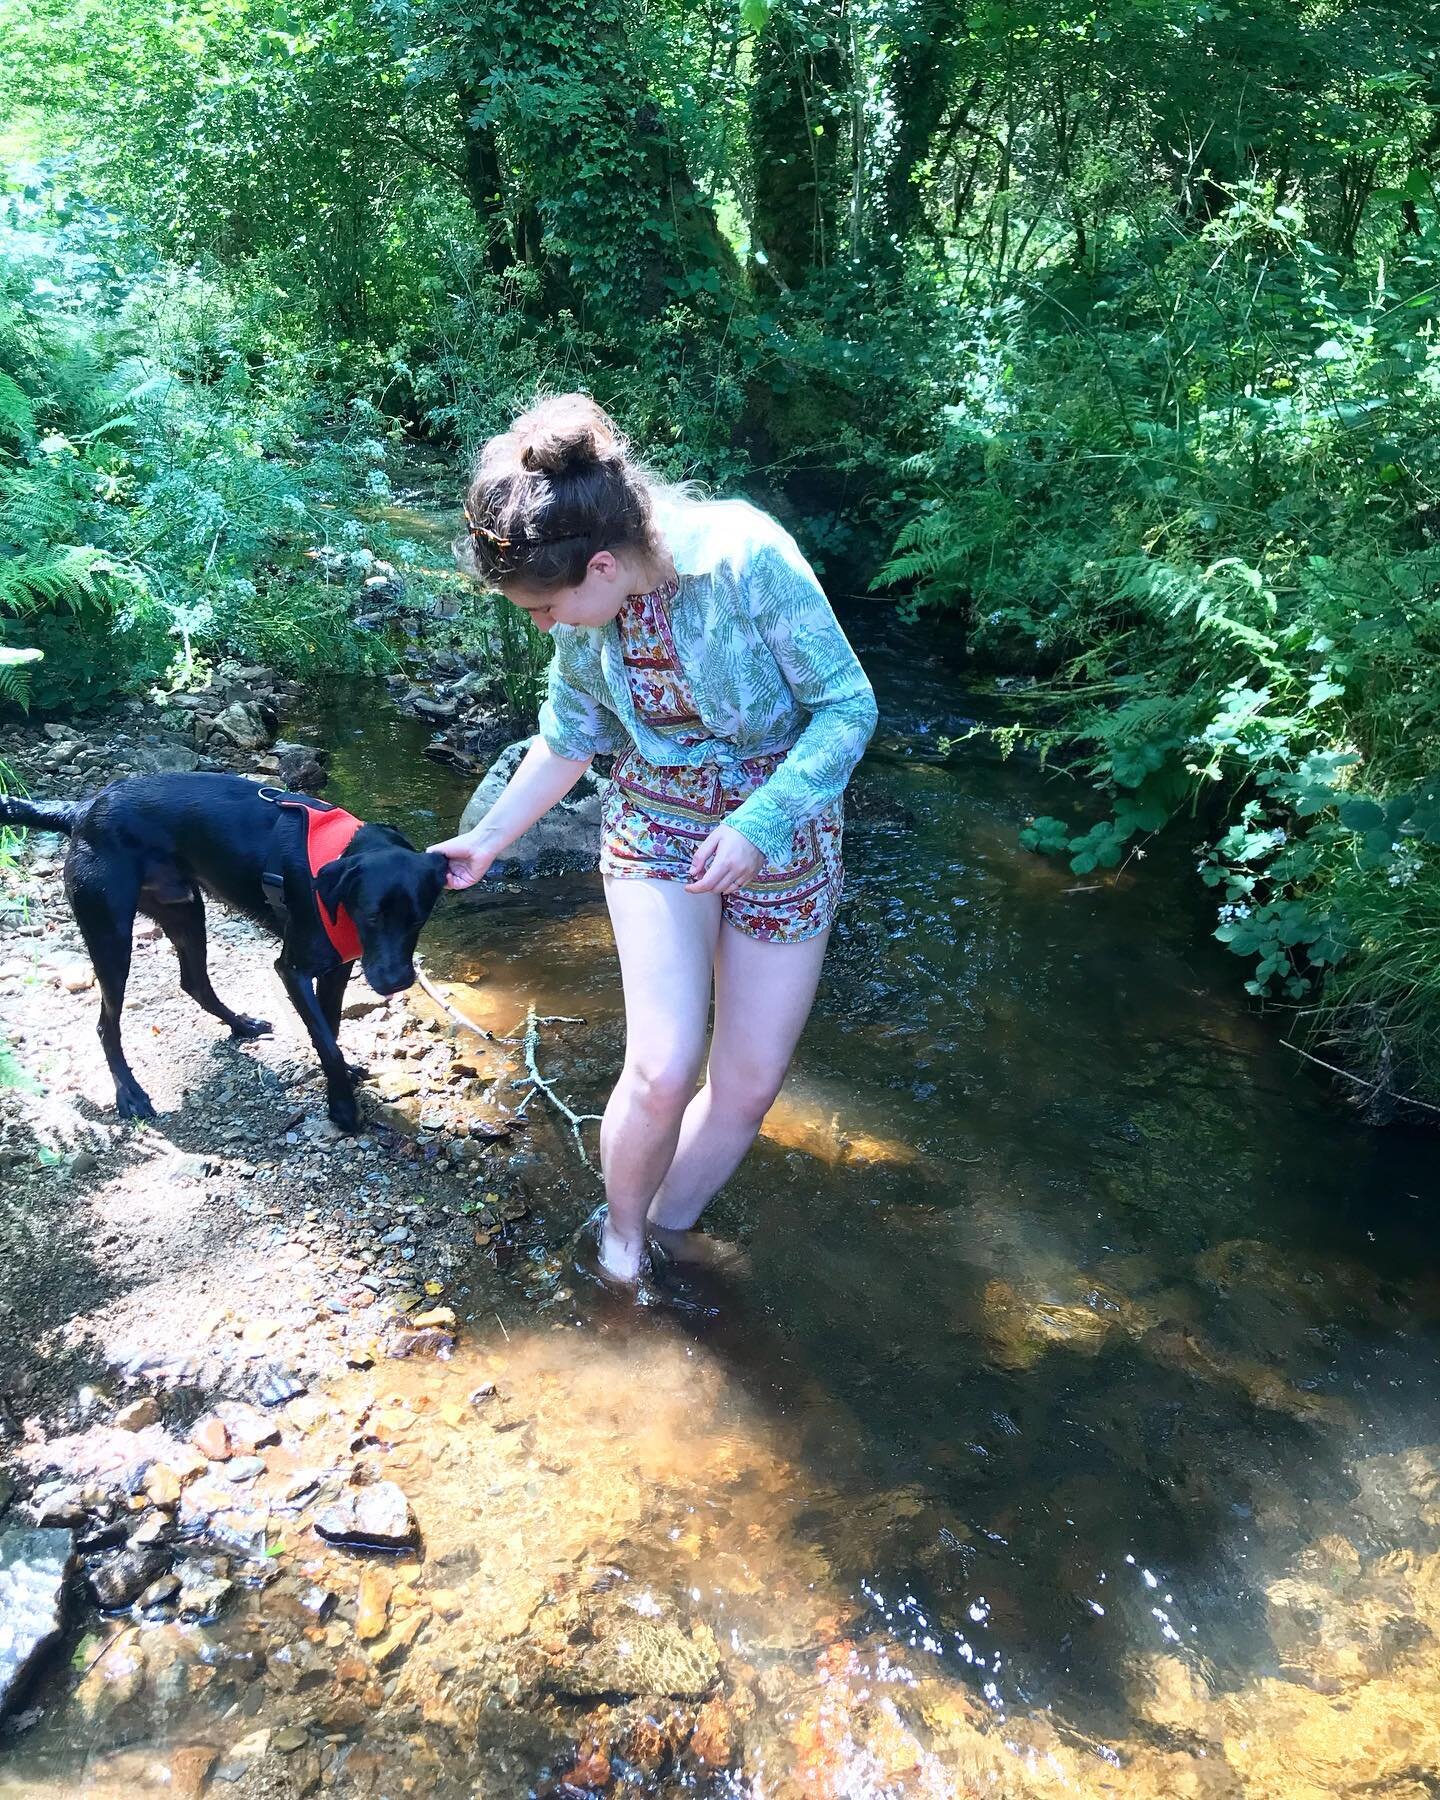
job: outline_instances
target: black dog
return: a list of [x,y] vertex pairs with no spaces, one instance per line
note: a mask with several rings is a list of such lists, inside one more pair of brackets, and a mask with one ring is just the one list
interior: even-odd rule
[[[208,975],[203,890],[282,937],[276,969],[309,1034],[327,1078],[329,1116],[346,1133],[360,1127],[352,1074],[336,1043],[344,992],[357,958],[375,992],[390,995],[413,984],[416,940],[445,886],[446,858],[416,851],[399,831],[382,824],[364,824],[307,796],[283,794],[230,774],[167,773],[117,780],[84,802],[47,804],[0,798],[0,823],[70,835],[64,882],[102,993],[99,1034],[115,1085],[120,1117],[154,1117],[154,1108],[126,1062],[121,1043],[120,1016],[131,957],[133,921],[138,912],[156,921],[176,948],[182,989],[242,1040],[269,1033],[270,1024],[234,1013],[216,997]],[[316,844],[345,846],[316,867]]]

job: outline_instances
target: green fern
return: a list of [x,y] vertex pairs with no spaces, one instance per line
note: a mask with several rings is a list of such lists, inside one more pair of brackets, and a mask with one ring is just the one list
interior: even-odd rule
[[33,401],[10,375],[0,369],[0,431],[24,441],[33,436],[35,423]]
[[99,601],[96,577],[108,564],[104,553],[92,546],[57,546],[35,557],[14,559],[7,565],[0,565],[0,613],[18,617],[48,608],[65,608],[74,614]]
[[0,645],[0,698],[22,706],[26,706],[29,695],[29,665],[42,659],[43,652],[32,648],[10,648]]

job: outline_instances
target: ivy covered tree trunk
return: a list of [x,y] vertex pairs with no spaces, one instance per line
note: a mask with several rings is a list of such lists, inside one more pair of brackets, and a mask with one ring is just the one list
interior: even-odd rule
[[[648,82],[645,14],[634,0],[595,0],[583,11],[566,0],[499,0],[462,18],[463,54],[470,93],[487,96],[466,113],[466,128],[476,142],[475,171],[486,194],[504,189],[516,256],[543,271],[549,305],[602,311],[612,320],[653,315],[707,268],[739,277],[710,210],[695,189]],[[493,183],[484,145],[499,146]]]
[[487,265],[494,274],[502,274],[516,259],[506,208],[504,180],[494,130],[486,123],[474,124],[475,119],[485,119],[486,98],[476,87],[461,88],[459,99],[465,188],[485,239]]
[[753,227],[757,262],[784,287],[798,286],[833,260],[838,246],[838,223],[847,186],[846,160],[842,155],[842,136],[851,105],[852,61],[844,0],[778,0],[769,13],[755,47],[748,111],[755,197]]
[[[888,87],[894,125],[881,188],[881,213],[886,239],[902,245],[923,217],[924,188],[919,177],[947,110],[965,28],[963,13],[951,0],[926,0],[913,11],[895,49]],[[976,83],[964,105],[973,105],[981,89]]]

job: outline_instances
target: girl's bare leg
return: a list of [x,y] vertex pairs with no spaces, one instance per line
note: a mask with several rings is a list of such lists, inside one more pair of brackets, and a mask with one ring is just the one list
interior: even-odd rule
[[605,890],[620,959],[626,1014],[626,1053],[623,1071],[606,1107],[599,1140],[608,1207],[599,1256],[606,1270],[621,1280],[634,1280],[640,1271],[647,1211],[674,1154],[682,1117],[693,1096],[703,1058],[721,905],[718,894],[688,894],[680,883],[653,879],[606,879]]
[[673,1158],[649,1208],[649,1223],[661,1232],[687,1231],[745,1156],[782,1085],[815,996],[829,932],[793,945],[753,939],[726,923],[720,931],[715,964],[715,1020],[705,1086],[688,1102]]

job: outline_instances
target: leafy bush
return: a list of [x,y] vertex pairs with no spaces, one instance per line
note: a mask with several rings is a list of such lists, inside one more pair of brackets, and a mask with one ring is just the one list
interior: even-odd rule
[[[354,632],[348,595],[317,582],[305,552],[333,543],[349,549],[378,537],[358,517],[387,455],[373,409],[362,406],[337,423],[320,415],[300,356],[277,357],[267,324],[267,294],[252,287],[240,299],[218,279],[164,265],[125,266],[115,224],[80,201],[48,191],[14,195],[0,233],[0,550],[0,693],[45,707],[88,700],[188,669],[215,647],[289,667],[359,668],[374,660],[375,645]],[[44,661],[18,666],[16,654],[39,649]],[[313,450],[308,435],[325,426],[324,451]]]
[[909,607],[963,607],[983,651],[1046,671],[1030,735],[1062,746],[1110,803],[1109,815],[1082,831],[1043,817],[1024,833],[1031,848],[1068,855],[1076,873],[1114,868],[1176,816],[1191,818],[1205,843],[1200,872],[1221,898],[1217,936],[1252,964],[1250,992],[1307,1006],[1307,1018],[1371,1067],[1423,1083],[1439,1078],[1440,986],[1418,981],[1414,962],[1430,933],[1407,934],[1440,877],[1440,559],[1424,472],[1440,421],[1440,355],[1433,336],[1436,229],[1362,276],[1311,243],[1298,213],[1253,191],[1198,233],[1159,223],[1136,244],[1126,271],[1082,295],[1072,275],[974,312],[934,450],[910,466],[928,486],[881,579],[910,585]]

